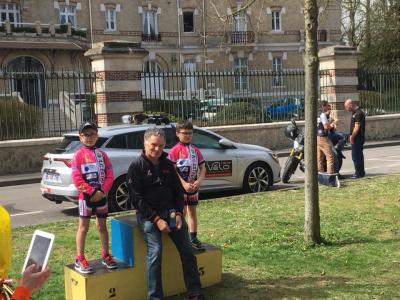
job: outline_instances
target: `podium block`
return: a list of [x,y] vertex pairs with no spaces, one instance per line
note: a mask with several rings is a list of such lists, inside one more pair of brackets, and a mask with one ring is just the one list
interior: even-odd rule
[[[118,270],[106,270],[99,260],[89,262],[95,268],[95,273],[87,275],[75,271],[73,265],[65,266],[65,287],[67,300],[100,300],[104,299],[127,300],[147,300],[147,293],[146,258],[147,248],[136,221],[136,215],[129,215],[111,220],[112,253],[118,262]],[[186,292],[183,277],[183,273],[179,254],[173,242],[168,235],[163,233],[162,238],[163,247],[162,262],[162,277],[164,296],[170,296]],[[195,251],[202,288],[221,282],[222,266],[222,255],[219,248],[205,244],[206,251]]]
[[82,274],[76,271],[73,264],[64,267],[65,295],[67,300],[97,300],[116,299],[120,300],[127,299],[146,299],[146,283],[144,280],[143,276],[138,276],[138,272],[128,265],[122,262],[118,262],[118,269],[112,270],[108,270],[102,265],[100,260],[94,260],[89,262],[95,271],[93,274]]

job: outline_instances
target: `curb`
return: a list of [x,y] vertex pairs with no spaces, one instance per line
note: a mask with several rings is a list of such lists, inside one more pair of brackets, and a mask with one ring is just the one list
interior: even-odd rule
[[[383,147],[388,146],[396,146],[400,145],[400,140],[393,140],[393,141],[373,142],[364,144],[364,149],[375,148]],[[289,155],[291,150],[291,149],[292,148],[288,149],[274,151],[277,155],[279,157],[284,157]],[[351,146],[349,145],[348,145],[344,147],[344,150],[351,150]]]
[[[13,178],[12,179],[13,175],[4,176],[0,176],[0,187],[14,186],[18,185],[22,185],[36,183],[41,183],[41,173],[36,174],[32,174],[32,177],[26,177],[29,175],[14,175],[17,176],[25,176],[22,178]],[[364,149],[373,148],[383,147],[388,146],[395,146],[400,145],[400,140],[390,140],[392,141],[373,142],[364,144]],[[291,149],[286,149],[282,150],[274,151],[278,157],[284,157],[289,155]],[[346,145],[345,150],[349,150],[352,148]],[[10,177],[12,178],[5,178]]]
[[12,179],[6,180],[8,179],[2,180],[0,180],[0,187],[12,186],[30,184],[35,183],[39,183],[41,182],[41,178],[39,173],[39,177],[35,176],[30,178],[16,179]]

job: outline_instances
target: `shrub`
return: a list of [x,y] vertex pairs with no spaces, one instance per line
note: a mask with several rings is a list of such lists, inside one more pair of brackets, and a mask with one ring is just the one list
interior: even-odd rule
[[21,32],[24,33],[36,33],[36,28],[32,27],[25,27],[21,26],[23,27],[14,27],[12,28],[12,32],[21,33]]
[[21,102],[15,99],[9,98],[2,98],[0,101],[0,140],[14,139],[31,138],[36,136],[39,131],[41,124],[41,110],[36,106]]
[[71,30],[71,34],[74,36],[79,36],[85,38],[86,38],[87,34],[85,33],[87,32],[79,29],[76,29],[72,28]]
[[87,108],[84,115],[83,116],[84,121],[95,121],[96,119],[95,109],[96,99],[96,94],[94,93],[92,93],[85,96],[85,103]]
[[359,99],[360,105],[363,109],[367,116],[368,115],[373,115],[384,114],[385,112],[382,105],[384,101],[385,97],[385,95],[381,93],[375,91],[365,90],[360,90],[359,93]]
[[262,122],[262,117],[263,113],[261,108],[253,104],[246,102],[236,102],[222,108],[216,115],[213,119],[213,123],[220,123],[229,125],[240,124],[245,124],[258,123]]
[[67,33],[68,29],[68,25],[66,24],[61,24],[58,29],[57,27],[55,30],[55,32],[58,34],[62,34]]
[[193,100],[171,100],[149,99],[143,99],[144,105],[144,110],[152,112],[163,112],[169,115],[174,115],[178,119],[182,119],[190,115],[195,119],[200,118],[200,105],[199,101]]

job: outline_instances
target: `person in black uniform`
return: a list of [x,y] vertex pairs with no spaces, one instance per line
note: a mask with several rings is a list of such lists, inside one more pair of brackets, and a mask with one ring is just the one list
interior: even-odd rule
[[364,162],[363,147],[365,140],[365,114],[361,108],[351,99],[349,97],[344,104],[345,110],[351,112],[352,114],[350,126],[350,133],[349,140],[351,144],[352,158],[354,165],[355,170],[355,174],[350,177],[353,178],[361,178],[365,176]]
[[183,216],[183,190],[173,163],[167,159],[167,154],[163,151],[166,143],[165,132],[161,129],[155,127],[147,130],[144,135],[144,149],[142,155],[131,164],[128,170],[127,179],[129,194],[132,204],[136,211],[137,221],[147,246],[147,258],[146,262],[148,291],[148,299],[155,300],[164,300],[161,277],[162,242],[161,236],[162,232],[168,233],[175,245],[180,255],[186,288],[190,299],[197,300],[204,299],[201,288],[196,257],[194,256],[188,233],[188,226]]

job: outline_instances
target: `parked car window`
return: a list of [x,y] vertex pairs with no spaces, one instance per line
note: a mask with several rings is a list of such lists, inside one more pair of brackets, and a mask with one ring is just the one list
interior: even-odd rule
[[219,143],[219,138],[210,134],[206,132],[202,132],[198,130],[194,130],[194,134],[193,136],[192,143],[194,144],[201,149],[220,149],[222,148],[220,144]]
[[128,149],[143,149],[143,143],[144,135],[144,131],[140,131],[136,132],[133,132],[128,134],[127,137],[127,143]]
[[175,128],[164,128],[164,129],[166,136],[166,144],[165,148],[167,149],[171,149],[177,142],[178,140],[176,136],[176,133]]
[[106,145],[106,148],[112,148],[123,149],[127,149],[127,135],[125,134],[119,134],[121,135],[116,135],[112,137],[111,141]]
[[[81,145],[79,138],[79,136],[73,135],[69,136],[64,136],[64,137],[60,144],[58,144],[55,149],[54,149],[48,152],[54,154],[70,153],[74,153]],[[95,147],[100,147],[104,144],[107,139],[108,138],[99,138],[96,143]]]

